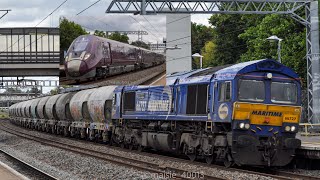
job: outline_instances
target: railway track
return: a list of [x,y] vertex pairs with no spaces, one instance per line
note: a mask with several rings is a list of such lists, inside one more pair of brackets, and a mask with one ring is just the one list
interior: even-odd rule
[[[63,85],[93,85],[98,84],[96,85],[102,84],[103,86],[110,85],[137,85],[144,84],[144,83],[153,79],[160,74],[161,74],[166,71],[165,70],[165,64],[161,64],[161,65],[154,66],[149,68],[135,71],[116,75],[105,77],[107,78],[100,78],[94,81],[87,80],[83,80],[77,83],[75,80],[69,80],[65,77],[60,77],[60,84]],[[133,78],[136,77],[138,78]]]
[[[168,172],[175,173],[177,178],[186,179],[185,174],[190,173],[182,169],[162,166],[159,166],[159,164],[147,162],[125,157],[121,157],[111,154],[105,152],[95,151],[91,149],[84,148],[76,145],[72,145],[64,143],[50,139],[32,135],[18,131],[7,126],[1,123],[0,129],[12,134],[34,141],[51,146],[70,151],[88,156],[94,157],[124,166],[130,167],[141,170],[159,174]],[[252,174],[270,177],[277,179],[320,179],[320,178],[297,174],[284,171],[274,170],[267,170],[260,168],[256,168],[255,170],[249,169],[251,170],[240,168],[226,168],[222,166],[218,165],[209,165],[205,163],[201,162],[192,162],[192,164],[211,168],[215,168],[228,171],[236,171],[244,173]],[[165,160],[170,161],[174,161],[184,163],[190,163],[190,161],[188,160],[167,156],[156,154],[152,154],[152,155]],[[222,179],[222,178],[201,174],[201,177],[205,179]],[[128,152],[129,150],[116,147],[112,146],[107,148],[111,148],[119,150]],[[144,152],[140,152],[136,151],[135,153],[146,156],[150,156],[150,153]],[[102,146],[96,143],[88,142],[86,140],[86,143]],[[79,141],[84,141],[82,140],[76,140]]]
[[29,174],[30,174],[37,179],[55,180],[59,179],[49,174],[22,160],[7,152],[3,150],[0,150],[0,153],[4,155],[9,161],[14,163],[15,165],[19,166],[22,170],[23,171]]
[[[153,173],[157,174],[159,176],[164,176],[176,178],[181,179],[188,179],[188,172],[182,169],[170,167],[158,166],[160,164],[143,161],[138,160],[126,157],[117,156],[115,155],[103,152],[95,151],[85,148],[78,146],[68,144],[53,140],[30,135],[26,133],[19,132],[6,126],[5,127],[2,122],[0,129],[8,133],[13,134],[20,137],[47,145],[61,149],[69,151],[83,155],[92,157],[107,161],[116,164],[123,166]],[[201,178],[206,179],[224,179],[207,175],[201,175],[200,179]]]
[[[55,140],[41,137],[18,131],[7,126],[2,121],[0,129],[8,133],[47,145],[77,153],[84,155],[93,157],[107,161],[113,163],[144,171],[160,174],[167,173],[175,173],[175,177],[181,179],[188,179],[185,175],[193,172],[188,172],[182,169],[170,167],[163,166],[159,166],[159,164],[138,160],[126,157],[122,157],[118,156],[105,152],[95,151],[91,149],[81,147],[76,145],[72,145],[65,143],[60,142]],[[210,168],[215,168],[227,171],[233,171],[275,178],[276,179],[281,179],[285,180],[290,179],[320,179],[320,178],[298,174],[277,170],[268,170],[258,167],[253,170],[252,168],[248,169],[242,168],[226,168],[223,166],[214,164],[210,165],[202,162],[192,162],[193,165],[197,165]],[[192,163],[188,160],[184,159],[145,152],[131,151],[118,147],[111,146],[107,148],[117,149],[117,150],[134,153],[141,155],[148,156],[152,155],[167,161],[174,161],[184,163]],[[225,179],[204,174],[200,174],[198,179]],[[86,143],[91,143],[98,146],[103,146],[103,145],[86,141]],[[78,141],[84,141],[82,140],[75,140]]]

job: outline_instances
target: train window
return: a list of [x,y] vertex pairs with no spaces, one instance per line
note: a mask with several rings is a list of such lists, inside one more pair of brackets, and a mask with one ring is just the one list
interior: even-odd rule
[[135,102],[136,104],[135,96],[135,92],[125,92],[124,95],[124,102],[123,100],[124,108],[123,106],[124,111],[134,111],[135,109]]
[[110,44],[105,45],[107,44],[102,43],[103,53],[105,58],[110,58],[108,46]]
[[204,85],[190,85],[188,86],[187,105],[186,114],[206,114],[207,104],[207,91],[208,85],[206,84],[202,84]]
[[297,88],[296,84],[292,83],[273,82],[271,84],[271,101],[275,103],[291,104],[295,104],[297,101]]
[[80,38],[82,39],[77,39],[74,44],[73,49],[75,51],[84,51],[87,46],[89,42],[89,40],[85,38]]
[[239,90],[238,94],[239,100],[246,101],[252,101],[259,102],[263,102],[265,98],[265,85],[263,81],[251,80],[246,80],[240,79],[239,82]]
[[231,82],[229,81],[225,81],[227,82],[223,82],[219,84],[219,102],[221,102],[230,101],[231,99]]

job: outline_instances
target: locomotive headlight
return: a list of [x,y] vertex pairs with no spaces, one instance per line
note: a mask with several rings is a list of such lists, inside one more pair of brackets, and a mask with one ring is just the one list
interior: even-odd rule
[[250,124],[246,123],[248,124],[245,124],[245,129],[249,129],[250,128]]
[[242,130],[245,126],[245,124],[244,123],[240,123],[239,126]]
[[272,73],[267,73],[266,75],[267,79],[272,79]]
[[291,127],[290,129],[290,126],[286,126],[285,129],[285,131],[290,131]]
[[293,133],[296,129],[296,127],[295,126],[291,126],[291,130]]
[[83,59],[86,60],[92,55],[89,53],[87,53],[84,57]]

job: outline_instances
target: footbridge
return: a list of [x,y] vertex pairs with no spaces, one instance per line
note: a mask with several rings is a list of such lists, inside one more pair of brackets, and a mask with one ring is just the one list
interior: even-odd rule
[[33,28],[0,28],[0,76],[3,77],[42,76],[59,76],[60,48],[60,43],[59,28],[42,28],[35,27]]

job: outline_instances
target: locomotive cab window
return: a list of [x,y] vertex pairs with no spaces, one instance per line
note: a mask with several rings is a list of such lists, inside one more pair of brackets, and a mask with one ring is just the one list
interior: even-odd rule
[[223,102],[230,101],[231,99],[231,82],[229,81],[225,81],[227,82],[223,82],[219,84],[219,102]]
[[263,102],[265,99],[265,85],[263,81],[253,80],[248,80],[240,79],[239,82],[239,89],[238,96],[239,100],[244,101],[248,101]]
[[207,106],[207,94],[208,94],[207,90],[208,86],[207,84],[202,84],[204,85],[190,85],[188,86],[187,105],[186,114],[196,114],[201,115],[206,114]]
[[136,103],[135,97],[136,99],[135,94],[135,92],[125,92],[124,94],[123,103],[123,107],[124,111],[134,111],[135,109],[135,101]]
[[297,101],[297,88],[296,84],[292,83],[274,82],[272,82],[271,85],[271,100],[273,103],[288,104],[295,104]]

